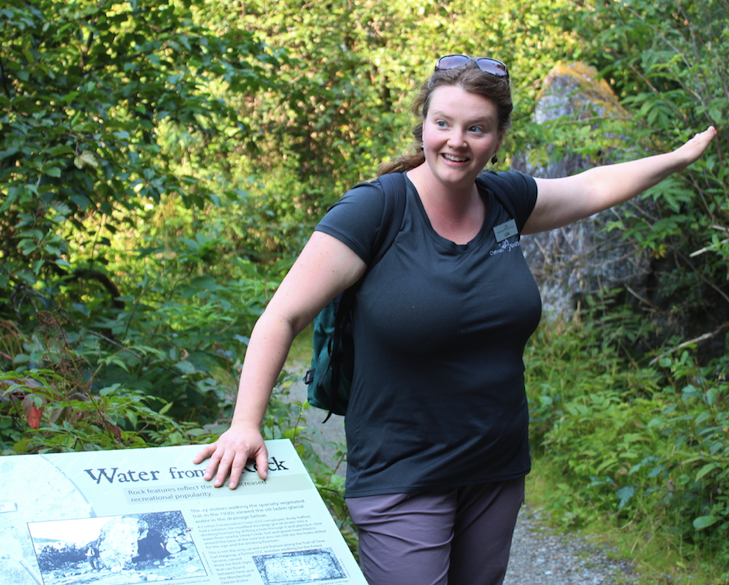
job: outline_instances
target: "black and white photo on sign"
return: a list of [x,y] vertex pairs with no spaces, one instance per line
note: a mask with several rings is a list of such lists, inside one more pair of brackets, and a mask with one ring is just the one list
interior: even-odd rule
[[186,521],[181,511],[158,512],[106,517],[29,523],[28,527],[45,585],[78,585],[88,583],[114,585],[131,582],[148,581],[169,581],[192,577],[204,577],[207,573],[192,538]]

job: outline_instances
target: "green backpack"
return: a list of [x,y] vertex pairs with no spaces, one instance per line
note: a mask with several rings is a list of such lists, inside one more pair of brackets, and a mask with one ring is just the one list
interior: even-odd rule
[[373,247],[373,259],[362,278],[354,285],[343,292],[326,306],[314,320],[313,345],[313,356],[311,366],[303,380],[308,386],[308,401],[310,405],[328,411],[325,423],[332,413],[345,416],[349,399],[354,369],[354,350],[351,327],[351,310],[356,293],[367,274],[384,255],[392,244],[401,226],[406,204],[406,185],[403,173],[394,173],[378,177],[385,196],[385,204],[382,220]]

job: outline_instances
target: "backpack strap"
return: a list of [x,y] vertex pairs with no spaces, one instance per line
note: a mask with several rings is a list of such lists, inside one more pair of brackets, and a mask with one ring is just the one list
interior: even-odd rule
[[406,206],[406,184],[404,174],[399,173],[386,174],[379,177],[380,184],[385,197],[385,203],[379,229],[372,248],[374,252],[372,259],[363,277],[378,263],[389,249],[401,228]]
[[[332,301],[334,320],[334,325],[331,337],[329,338],[328,351],[330,359],[323,377],[331,370],[337,376],[341,376],[344,371],[350,380],[354,367],[354,353],[351,343],[351,311],[357,291],[369,272],[382,258],[391,246],[401,228],[406,206],[406,182],[402,172],[379,176],[380,184],[385,196],[385,203],[379,228],[372,246],[373,254],[372,259],[360,280],[342,293]],[[314,369],[306,373],[304,380],[306,384],[314,383]],[[334,411],[332,406],[324,420],[325,423]],[[335,381],[331,385],[335,387],[339,384]]]
[[[379,178],[385,197],[385,203],[382,218],[372,248],[374,252],[372,259],[363,275],[358,282],[342,293],[335,301],[337,306],[336,311],[338,321],[348,315],[353,303],[356,292],[372,268],[382,259],[393,243],[402,225],[406,206],[406,184],[404,175],[400,173],[393,173],[380,176]],[[339,331],[335,331],[335,346],[339,335]]]
[[[379,180],[385,199],[382,217],[378,231],[372,246],[372,258],[364,274],[357,283],[347,290],[356,290],[373,267],[382,259],[393,243],[398,233],[401,229],[406,207],[406,192],[407,188],[404,173],[397,172],[380,176]],[[364,185],[371,186],[373,183],[361,183],[355,186]]]

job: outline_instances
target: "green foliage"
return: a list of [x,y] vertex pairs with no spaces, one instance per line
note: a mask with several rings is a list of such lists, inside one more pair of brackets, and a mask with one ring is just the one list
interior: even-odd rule
[[672,544],[729,572],[729,548],[725,537],[729,526],[729,510],[727,506],[729,442],[727,404],[729,388],[725,377],[727,358],[701,368],[687,350],[676,357],[661,357],[659,369],[638,367],[622,358],[614,339],[599,322],[585,321],[584,325],[557,323],[541,327],[526,355],[532,422],[532,442],[537,452],[562,470],[562,476],[547,505],[566,527],[581,525],[597,517],[607,517],[624,530],[667,535]]
[[439,3],[428,0],[397,0],[390,2],[338,0],[316,3],[287,0],[247,3],[243,21],[272,47],[285,48],[288,58],[278,73],[289,89],[280,96],[267,91],[256,96],[250,122],[263,131],[255,141],[263,156],[254,172],[259,179],[267,177],[261,192],[274,203],[273,210],[279,220],[307,223],[319,217],[323,210],[356,182],[374,176],[378,165],[408,147],[413,121],[408,111],[420,84],[430,75],[436,59],[443,54],[462,52],[506,59],[512,69],[519,119],[530,115],[539,82],[557,60],[578,54],[574,36],[568,31],[571,3],[514,0],[506,5],[488,1]]
[[696,314],[694,335],[719,326],[726,320],[729,298],[727,286],[727,235],[729,224],[726,153],[729,139],[723,129],[729,116],[729,79],[725,68],[715,66],[729,58],[729,5],[723,0],[658,3],[647,0],[631,0],[615,2],[589,2],[574,13],[574,30],[582,39],[583,58],[600,71],[600,75],[609,82],[632,117],[620,126],[615,120],[599,119],[575,133],[574,121],[557,122],[544,130],[544,138],[558,156],[570,149],[597,163],[609,151],[611,161],[666,152],[682,144],[695,133],[713,124],[719,131],[715,143],[692,167],[654,187],[643,196],[644,202],[627,211],[625,217],[611,226],[651,253],[659,286],[650,299],[662,319],[671,314]]
[[[266,271],[250,264],[248,250],[240,250],[228,230],[204,223],[211,210],[246,200],[242,192],[226,178],[220,160],[233,148],[253,147],[250,133],[235,106],[224,99],[226,93],[253,92],[274,86],[277,57],[250,32],[219,20],[199,2],[60,2],[41,0],[30,4],[11,0],[0,9],[0,174],[0,233],[0,313],[4,317],[1,362],[10,390],[3,389],[2,416],[3,449],[15,445],[20,452],[172,444],[187,441],[231,407],[234,393],[234,375],[251,329],[287,261]],[[20,405],[29,396],[45,406],[30,418]],[[59,411],[79,414],[58,422]],[[170,216],[179,218],[177,226],[164,225]]]
[[[103,403],[102,412],[114,411],[114,424],[129,434],[121,438],[99,434],[97,446],[147,446],[185,442],[210,433],[203,428],[226,416],[234,402],[237,374],[252,325],[261,313],[288,262],[266,272],[229,254],[224,241],[200,233],[193,239],[184,238],[164,245],[156,239],[146,239],[147,247],[138,249],[125,269],[127,279],[121,282],[129,294],[117,298],[117,307],[105,307],[104,297],[77,296],[88,291],[59,288],[53,311],[37,313],[34,331],[25,333],[8,321],[2,355],[4,369],[12,363],[8,380],[38,378],[44,387],[56,387],[60,391],[41,397],[54,408],[87,409],[87,405]],[[32,434],[33,444],[18,449],[23,452],[39,450],[39,432],[33,433],[27,416],[22,416],[19,404],[29,391],[21,385],[17,400],[5,399],[0,407],[5,448]],[[55,436],[59,448],[89,448],[96,431],[83,416],[64,426],[43,427]],[[220,268],[203,271],[203,266],[214,259],[220,262]],[[62,379],[45,382],[49,370]],[[164,416],[157,420],[150,409],[160,410]],[[118,257],[111,265],[124,266]],[[42,448],[53,448],[46,440]],[[115,418],[127,420],[121,426]],[[84,434],[91,442],[84,444]]]
[[219,83],[234,91],[253,91],[270,83],[266,68],[276,60],[249,32],[240,29],[210,30],[195,20],[188,6],[170,2],[107,2],[42,0],[32,4],[11,0],[0,11],[0,33],[4,40],[0,53],[0,185],[5,198],[0,207],[1,258],[0,289],[17,309],[27,297],[30,286],[42,289],[82,268],[93,267],[103,279],[110,234],[136,223],[136,213],[145,201],[158,201],[164,193],[176,192],[185,205],[203,205],[211,189],[193,174],[175,173],[171,163],[176,152],[165,147],[165,138],[179,131],[203,143],[235,132],[242,141],[248,133],[234,108],[211,91]]
[[79,380],[70,380],[68,375],[59,374],[54,370],[35,370],[23,372],[10,371],[0,374],[0,388],[2,392],[3,411],[0,415],[0,447],[2,455],[147,447],[151,445],[168,445],[185,444],[192,439],[208,433],[194,425],[179,424],[166,414],[166,407],[155,410],[152,405],[163,401],[118,384],[102,388],[93,393]]
[[[729,384],[726,379],[727,359],[723,359],[701,368],[687,351],[674,358],[662,358],[659,365],[668,373],[671,385],[662,390],[669,404],[647,425],[659,430],[662,436],[672,443],[673,450],[664,462],[675,494],[669,500],[681,499],[684,506],[693,508],[694,517],[689,524],[685,522],[677,527],[684,535],[698,542],[717,540],[723,540],[729,528],[729,468],[727,464],[729,457],[729,413],[726,408],[729,397]],[[729,564],[729,553],[725,543],[720,549],[720,561],[725,565]]]

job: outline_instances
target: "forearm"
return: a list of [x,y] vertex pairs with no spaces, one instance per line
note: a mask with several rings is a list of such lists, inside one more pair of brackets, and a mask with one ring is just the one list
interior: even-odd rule
[[238,426],[259,429],[274,386],[281,371],[296,332],[290,323],[275,313],[267,310],[259,319],[252,332],[241,373],[236,404],[231,426]]
[[236,406],[230,428],[215,442],[203,447],[193,460],[196,464],[210,458],[204,477],[208,480],[213,479],[216,487],[222,486],[229,472],[228,486],[235,489],[249,459],[255,460],[259,476],[265,480],[267,473],[267,450],[261,435],[261,426],[270,396],[294,338],[332,298],[356,282],[363,273],[366,267],[363,261],[343,243],[328,235],[316,232],[309,241],[253,330],[242,369]]
[[586,215],[591,215],[629,200],[652,187],[658,184],[672,174],[683,170],[687,165],[677,150],[669,153],[662,154],[622,163],[594,168],[584,172],[581,177],[585,184],[585,193]]
[[656,185],[673,173],[681,171],[699,158],[716,134],[715,128],[711,127],[706,131],[697,135],[681,147],[671,152],[623,163],[595,168],[570,177],[555,179],[536,179],[538,187],[537,204],[522,233],[527,234],[540,232],[564,226],[624,202]]

